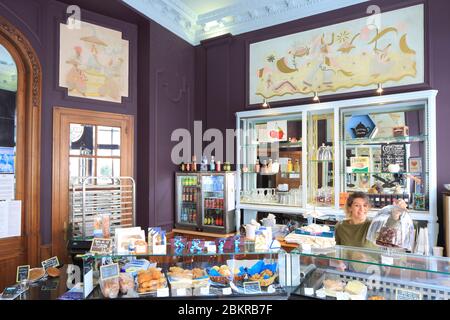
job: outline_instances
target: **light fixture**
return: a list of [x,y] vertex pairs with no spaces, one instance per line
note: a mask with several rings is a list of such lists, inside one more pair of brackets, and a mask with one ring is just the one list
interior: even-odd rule
[[315,91],[314,94],[313,101],[318,102],[320,101],[319,98],[317,91]]
[[269,103],[268,103],[266,98],[265,97],[262,105],[263,108],[267,108],[270,107]]
[[381,95],[383,92],[382,84],[380,83],[378,83],[378,87],[376,91],[377,93]]

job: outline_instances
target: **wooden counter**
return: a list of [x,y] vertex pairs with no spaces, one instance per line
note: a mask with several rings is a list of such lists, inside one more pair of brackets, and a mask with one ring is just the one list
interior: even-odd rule
[[208,238],[226,238],[235,236],[237,234],[236,232],[232,233],[224,234],[214,233],[202,232],[190,230],[176,229],[172,229],[172,232],[174,236],[179,235],[193,236],[197,237]]

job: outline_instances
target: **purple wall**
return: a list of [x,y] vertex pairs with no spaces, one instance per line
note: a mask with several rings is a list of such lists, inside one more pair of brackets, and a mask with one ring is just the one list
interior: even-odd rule
[[[203,126],[207,128],[217,128],[223,131],[227,128],[235,128],[235,112],[251,109],[259,108],[259,106],[247,106],[246,80],[248,67],[247,48],[249,43],[256,42],[288,34],[316,28],[366,16],[367,3],[353,6],[263,29],[236,36],[223,37],[206,41],[196,48],[196,84],[196,110],[197,114],[202,114]],[[450,55],[450,47],[448,40],[450,2],[446,0],[415,0],[411,1],[393,0],[370,1],[381,7],[382,12],[425,2],[426,49],[426,69],[425,84],[398,88],[391,88],[385,89],[385,94],[419,90],[434,89],[439,90],[437,101],[437,143],[438,193],[438,214],[441,220],[442,214],[442,184],[450,182],[450,149],[445,147],[450,138],[448,127],[450,120],[450,89],[450,74],[447,60]],[[375,93],[370,91],[347,94],[332,95],[321,98],[321,102],[370,96]],[[277,107],[310,103],[312,99],[302,99],[271,103],[271,107]],[[443,233],[441,229],[439,238],[441,242]]]
[[[144,226],[151,224],[173,224],[173,167],[170,163],[170,136],[171,128],[187,126],[192,122],[190,117],[193,104],[192,86],[194,81],[194,48],[159,26],[145,19],[118,1],[99,1],[73,0],[64,2],[80,5],[82,20],[88,22],[121,31],[123,38],[129,40],[130,51],[129,80],[129,96],[119,104],[66,96],[66,89],[58,87],[59,43],[59,23],[65,21],[67,4],[51,0],[1,0],[0,5],[0,14],[17,27],[30,41],[40,60],[42,67],[43,86],[42,90],[41,203],[41,244],[51,243],[51,204],[52,188],[51,184],[52,142],[52,115],[54,106],[68,107],[126,114],[135,116],[135,177],[137,177],[138,199],[137,220]],[[179,93],[184,87],[181,99],[177,100]]]

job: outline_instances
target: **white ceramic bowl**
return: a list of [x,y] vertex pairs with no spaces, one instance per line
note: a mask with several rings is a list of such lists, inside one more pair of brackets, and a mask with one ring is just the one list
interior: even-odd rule
[[444,187],[448,190],[450,191],[450,184],[444,184]]

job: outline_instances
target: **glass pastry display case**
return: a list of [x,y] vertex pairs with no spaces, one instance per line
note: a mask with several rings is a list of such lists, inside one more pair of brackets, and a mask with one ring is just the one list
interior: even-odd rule
[[296,249],[290,253],[296,273],[291,276],[299,284],[290,294],[291,298],[303,298],[351,300],[450,300],[450,259],[439,257],[429,257],[404,253],[399,251],[378,250],[337,246],[327,250],[308,250]]
[[185,239],[177,238],[168,243],[166,254],[107,254],[99,255],[87,254],[82,257],[83,261],[85,297],[89,299],[118,298],[170,298],[189,297],[193,298],[224,297],[230,298],[243,297],[287,297],[288,293],[281,280],[279,271],[280,259],[284,259],[284,251],[255,250],[255,242],[240,242],[233,237],[226,240],[221,239],[211,243],[200,240],[185,241]]

